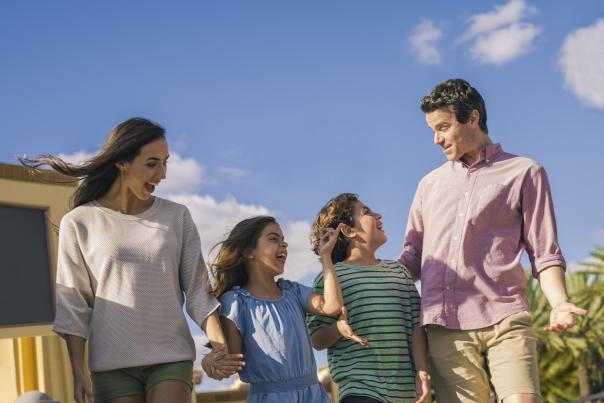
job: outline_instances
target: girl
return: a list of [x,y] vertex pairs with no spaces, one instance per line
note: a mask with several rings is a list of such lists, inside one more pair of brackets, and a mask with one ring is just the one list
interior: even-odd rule
[[340,312],[342,305],[342,296],[331,260],[331,253],[340,227],[325,229],[321,234],[319,250],[325,281],[325,295],[313,293],[312,289],[295,282],[274,278],[283,273],[287,255],[287,245],[280,227],[273,217],[261,216],[247,219],[237,224],[222,243],[216,259],[212,266],[216,282],[213,292],[222,303],[220,311],[221,320],[230,351],[236,353],[242,352],[247,358],[246,365],[240,374],[242,380],[251,384],[251,390],[246,402],[286,403],[291,402],[311,403],[329,402],[329,398],[317,378],[315,361],[309,335],[305,325],[306,312],[330,316]]
[[74,381],[74,395],[76,402],[81,403],[92,397],[91,386],[84,367],[85,343],[89,343],[89,363],[95,402],[127,403],[186,402],[190,400],[192,384],[192,361],[195,356],[195,347],[182,310],[184,296],[187,302],[187,311],[196,323],[204,329],[216,351],[204,359],[203,366],[210,375],[219,379],[229,375],[241,367],[240,355],[225,355],[224,346],[225,342],[217,314],[218,302],[207,290],[207,274],[201,252],[198,232],[186,207],[154,196],[155,189],[166,176],[168,149],[163,128],[154,122],[140,118],[133,118],[119,124],[113,129],[98,155],[81,165],[69,164],[51,155],[41,156],[36,160],[20,160],[32,169],[45,164],[62,174],[81,181],[72,199],[72,210],[61,219],[59,234],[59,250],[56,287],[56,315],[53,330],[66,339]]

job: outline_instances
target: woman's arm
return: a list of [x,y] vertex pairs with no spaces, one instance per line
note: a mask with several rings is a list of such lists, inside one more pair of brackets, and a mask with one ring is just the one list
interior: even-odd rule
[[331,254],[341,228],[341,223],[336,229],[330,228],[325,228],[321,229],[319,243],[319,248],[320,258],[323,268],[324,294],[313,293],[309,299],[308,312],[316,315],[333,316],[337,314],[341,311],[343,304],[343,298],[336,272],[331,259]]
[[91,383],[84,366],[84,360],[86,339],[75,335],[65,335],[72,370],[74,385],[74,398],[77,403],[85,403],[86,399],[92,402],[92,392]]

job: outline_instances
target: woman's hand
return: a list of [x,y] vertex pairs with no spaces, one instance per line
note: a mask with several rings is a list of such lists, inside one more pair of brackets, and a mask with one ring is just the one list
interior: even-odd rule
[[213,350],[202,358],[202,367],[204,371],[210,377],[217,380],[221,380],[229,377],[242,369],[245,364],[242,360],[243,356],[242,354],[229,354],[226,345],[225,345]]
[[77,403],[86,403],[86,399],[91,402],[93,401],[93,397],[92,393],[91,382],[89,378],[82,369],[81,371],[76,371],[73,373],[74,389],[74,398]]
[[348,322],[347,314],[347,310],[345,306],[342,306],[340,315],[338,316],[337,325],[336,325],[339,332],[344,338],[351,340],[362,345],[366,347],[370,347],[370,343],[366,338],[356,335],[353,330],[350,326]]

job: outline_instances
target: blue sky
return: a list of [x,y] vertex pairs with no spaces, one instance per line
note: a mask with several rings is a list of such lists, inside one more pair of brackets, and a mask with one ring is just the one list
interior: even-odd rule
[[0,161],[14,163],[16,155],[52,152],[74,160],[96,151],[113,125],[131,116],[145,116],[160,122],[167,130],[173,158],[162,194],[189,205],[202,235],[205,253],[236,221],[252,214],[273,213],[282,223],[292,248],[287,268],[291,277],[309,283],[320,268],[307,250],[308,227],[318,209],[332,196],[343,191],[355,192],[374,209],[383,213],[389,243],[380,250],[383,258],[398,256],[411,198],[421,177],[444,161],[418,107],[418,101],[443,79],[463,77],[477,87],[486,100],[490,134],[506,151],[534,158],[546,167],[552,184],[561,245],[568,262],[584,261],[594,244],[604,244],[603,182],[604,116],[604,4],[598,0],[567,2],[504,0],[491,2],[313,1],[200,2],[108,1],[3,2],[0,6],[0,108],[3,112]]

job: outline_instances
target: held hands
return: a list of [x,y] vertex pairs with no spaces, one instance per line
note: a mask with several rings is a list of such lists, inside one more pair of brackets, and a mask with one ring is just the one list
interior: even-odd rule
[[93,397],[90,378],[82,371],[73,372],[74,390],[74,398],[77,403],[85,403],[88,399],[88,401],[93,402]]
[[550,325],[544,328],[545,331],[558,333],[567,330],[575,325],[575,315],[579,315],[584,316],[587,312],[587,310],[580,308],[569,302],[561,302],[553,307],[550,314]]
[[424,370],[418,370],[416,376],[416,398],[413,403],[421,403],[426,402],[429,396],[430,392],[429,374]]
[[335,229],[326,227],[320,229],[319,238],[319,255],[323,257],[323,256],[330,257],[340,232],[341,228],[343,224],[339,224]]
[[245,364],[242,360],[243,356],[242,354],[229,354],[226,345],[214,349],[202,358],[202,367],[204,371],[209,377],[217,380],[221,380],[229,377],[242,369]]
[[356,335],[350,326],[348,322],[347,314],[347,310],[345,306],[341,307],[341,312],[336,323],[337,328],[340,334],[345,338],[353,341],[360,344],[365,347],[370,347],[370,343],[366,338]]

